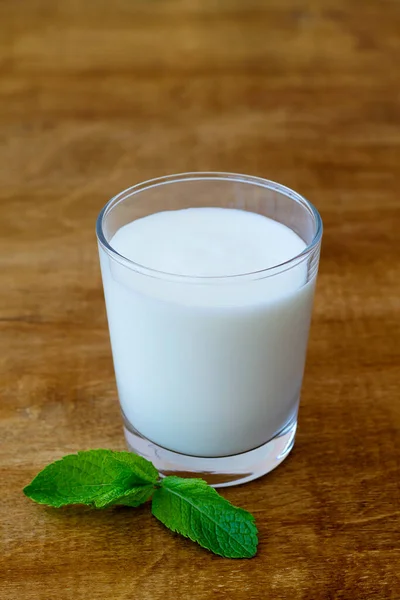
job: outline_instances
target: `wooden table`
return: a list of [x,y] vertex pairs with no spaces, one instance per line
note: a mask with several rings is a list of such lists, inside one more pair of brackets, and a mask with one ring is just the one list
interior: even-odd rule
[[[357,0],[159,0],[13,1],[0,4],[0,135],[0,203],[0,323],[1,403],[0,407],[1,531],[0,599],[151,600],[375,599],[400,598],[399,381],[399,207],[400,113],[399,109],[400,3],[394,0],[372,2]],[[322,212],[325,228],[320,272],[296,446],[290,458],[272,474],[251,484],[223,491],[226,498],[255,513],[260,531],[259,555],[251,561],[222,560],[164,529],[145,509],[90,512],[78,509],[58,511],[36,506],[20,491],[43,466],[65,454],[93,447],[124,449],[105,314],[94,231],[96,215],[109,196],[134,183],[157,175],[188,170],[228,170],[261,175],[291,186],[313,201]]]

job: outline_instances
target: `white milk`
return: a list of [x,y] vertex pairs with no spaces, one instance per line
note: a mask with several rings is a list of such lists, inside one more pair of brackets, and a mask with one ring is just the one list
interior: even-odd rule
[[[253,273],[282,263],[300,254],[307,245],[291,229],[261,215],[233,209],[213,208],[194,208],[158,213],[129,223],[116,232],[109,244],[121,255],[138,264],[129,268],[111,257],[101,248],[100,254],[111,340],[120,402],[126,418],[137,431],[160,446],[185,454],[209,457],[232,455],[252,449],[270,440],[292,419],[296,417],[304,366],[314,287],[314,280],[307,283],[307,263],[301,258],[294,267],[267,278],[268,273]],[[164,273],[149,272],[139,265]],[[183,277],[168,277],[165,273],[172,273]],[[215,277],[203,280],[188,277]]]

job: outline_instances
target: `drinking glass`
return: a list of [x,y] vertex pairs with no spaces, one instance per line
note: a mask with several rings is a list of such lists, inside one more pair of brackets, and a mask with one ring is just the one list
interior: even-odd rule
[[[322,233],[321,217],[314,206],[299,194],[284,186],[262,178],[238,174],[209,172],[172,175],[140,183],[118,194],[105,205],[97,219],[97,237],[117,387],[128,448],[152,461],[162,476],[173,474],[203,478],[216,488],[246,482],[272,471],[287,457],[294,444],[298,411]],[[263,215],[288,227],[304,241],[306,249],[285,262],[258,271],[209,277],[180,275],[172,272],[162,272],[134,262],[114,249],[112,239],[119,229],[134,220],[159,212],[195,207],[214,207],[238,209]]]

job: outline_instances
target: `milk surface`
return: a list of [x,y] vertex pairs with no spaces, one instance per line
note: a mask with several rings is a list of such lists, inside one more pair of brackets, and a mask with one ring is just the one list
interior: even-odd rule
[[307,244],[286,226],[258,214],[233,209],[213,208],[194,208],[158,213],[132,222],[117,231],[109,243],[116,252],[135,263],[129,268],[112,258],[100,247],[100,255],[118,391],[123,412],[132,426],[147,438],[168,449],[195,456],[226,456],[250,450],[272,439],[297,414],[315,281],[307,281],[307,263],[300,258],[293,268],[282,267],[282,272],[268,277],[263,270],[284,263],[302,252]]
[[233,209],[213,208],[192,208],[188,209],[162,212],[134,221],[120,229],[111,240],[112,247],[125,257],[149,268],[174,274],[190,276],[229,276],[258,271],[285,262],[300,253],[305,247],[305,243],[292,230],[281,224],[258,214]]

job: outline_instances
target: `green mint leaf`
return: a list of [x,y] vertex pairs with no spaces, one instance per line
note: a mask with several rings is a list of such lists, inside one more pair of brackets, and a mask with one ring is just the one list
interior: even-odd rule
[[139,506],[144,503],[151,498],[154,491],[154,485],[145,485],[132,488],[124,494],[115,499],[101,507],[95,507],[98,508],[107,508],[111,506],[125,506],[134,508]]
[[82,504],[97,508],[104,508],[114,505],[138,506],[150,498],[154,489],[154,485],[158,479],[158,473],[152,463],[141,457],[132,453],[98,449],[99,450],[82,451],[65,457],[49,465],[39,473],[27,487],[23,490],[26,496],[39,503],[57,507],[74,504]]
[[152,514],[168,528],[183,535],[198,543],[205,548],[217,554],[227,558],[251,558],[256,554],[258,541],[257,530],[253,516],[245,510],[235,507],[222,497],[202,479],[185,479],[174,476],[169,476],[162,480],[161,485],[153,494],[152,503]]

